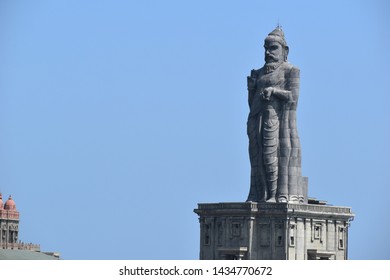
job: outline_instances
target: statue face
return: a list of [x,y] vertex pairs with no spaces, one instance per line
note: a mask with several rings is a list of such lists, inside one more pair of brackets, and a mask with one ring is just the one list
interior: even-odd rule
[[268,63],[275,63],[284,61],[284,50],[282,45],[278,42],[274,40],[266,40],[264,45],[265,51],[265,62]]

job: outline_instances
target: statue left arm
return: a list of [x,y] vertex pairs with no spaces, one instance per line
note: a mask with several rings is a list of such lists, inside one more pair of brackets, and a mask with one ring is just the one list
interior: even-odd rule
[[300,72],[299,68],[293,67],[292,67],[288,74],[287,81],[287,86],[290,91],[291,91],[292,97],[291,95],[292,98],[290,102],[290,109],[292,110],[296,110],[299,96],[300,80]]
[[286,88],[282,89],[274,87],[269,87],[263,90],[263,98],[269,100],[270,96],[273,95],[277,98],[287,102],[291,105],[291,109],[296,109],[297,101],[298,103],[299,91],[299,79],[300,71],[298,68],[292,67],[286,74],[286,81],[287,79]]
[[283,100],[288,101],[293,101],[292,92],[288,90],[277,89],[279,88],[273,88],[272,94],[276,97]]
[[274,87],[269,87],[264,89],[262,94],[264,99],[269,100],[270,100],[271,95],[272,95],[282,100],[287,101],[292,101],[292,92],[288,90],[285,90]]

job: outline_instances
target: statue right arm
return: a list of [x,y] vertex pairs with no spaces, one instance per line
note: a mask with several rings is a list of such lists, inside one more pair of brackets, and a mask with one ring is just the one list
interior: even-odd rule
[[257,74],[257,70],[252,70],[251,73],[251,75],[247,77],[248,96],[248,100],[249,106],[250,108],[256,91],[256,89]]

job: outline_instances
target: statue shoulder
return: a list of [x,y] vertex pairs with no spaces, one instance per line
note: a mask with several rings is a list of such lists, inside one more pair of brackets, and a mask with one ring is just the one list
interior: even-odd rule
[[300,69],[297,67],[288,62],[287,61],[285,66],[286,72],[290,79],[291,78],[299,78],[300,76]]
[[252,69],[250,75],[251,78],[255,78],[255,79],[260,76],[261,73],[263,68],[259,68],[261,69]]

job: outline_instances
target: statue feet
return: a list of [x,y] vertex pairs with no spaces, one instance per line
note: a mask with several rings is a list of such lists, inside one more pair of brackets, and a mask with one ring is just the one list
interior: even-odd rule
[[276,198],[274,197],[272,197],[267,200],[265,201],[268,202],[276,203]]
[[279,203],[287,203],[288,201],[286,197],[279,197],[278,200]]
[[300,203],[299,197],[295,195],[291,195],[293,196],[290,196],[289,203],[297,204]]

